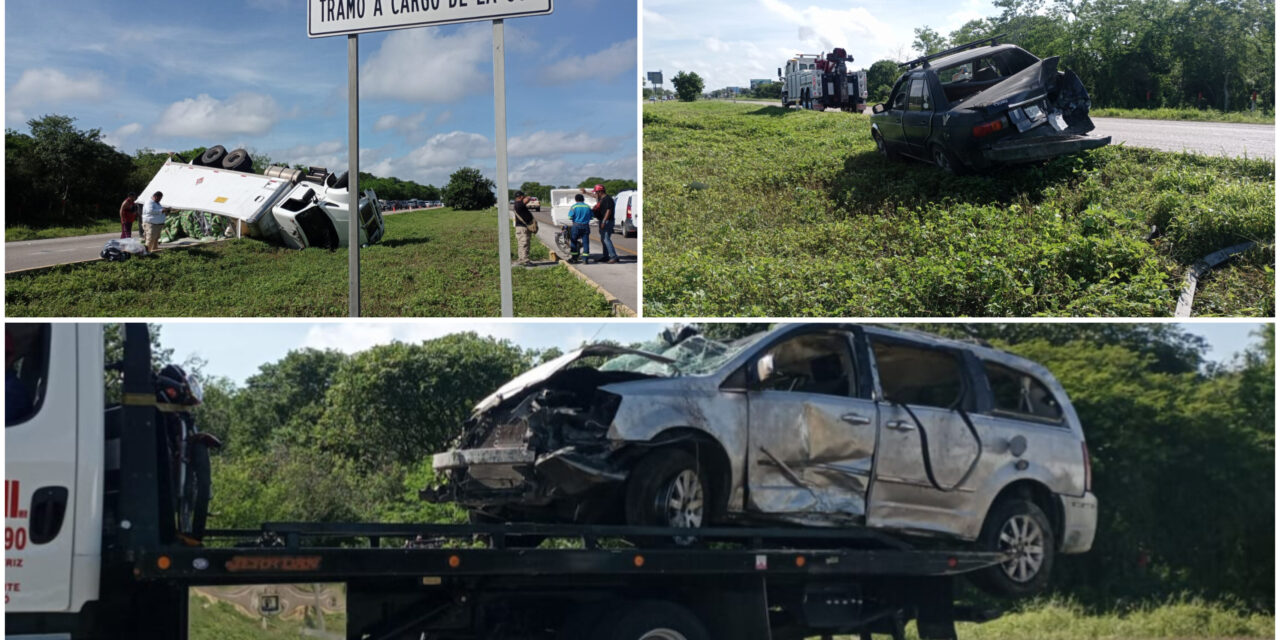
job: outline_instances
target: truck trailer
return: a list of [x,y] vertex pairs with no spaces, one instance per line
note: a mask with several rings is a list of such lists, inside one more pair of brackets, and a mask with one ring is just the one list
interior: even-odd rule
[[[188,162],[179,162],[170,157],[160,168],[139,197],[149,199],[156,192],[163,192],[162,205],[171,209],[203,212],[233,218],[246,235],[298,249],[316,247],[333,249],[348,246],[350,193],[347,174],[336,175],[323,168],[312,167],[305,171],[284,166],[270,166],[261,174],[255,174],[242,149],[221,155],[222,146],[216,146]],[[366,189],[359,202],[360,222],[358,244],[374,244],[380,241],[385,231],[376,193]]]
[[[17,637],[104,638],[184,638],[188,631],[188,589],[198,586],[338,582],[345,583],[348,639],[607,638],[617,640],[782,640],[847,633],[904,638],[904,624],[915,619],[920,638],[954,638],[956,620],[983,621],[997,614],[956,604],[956,578],[1007,560],[1003,554],[913,544],[872,530],[855,528],[731,527],[700,529],[691,541],[687,531],[658,527],[576,525],[268,522],[251,529],[208,529],[197,539],[178,531],[159,421],[172,407],[156,400],[150,338],[145,324],[124,324],[122,361],[105,363],[101,324],[6,324],[7,334],[21,338],[19,376],[33,400],[23,415],[6,423],[6,634]],[[121,401],[108,405],[103,370],[119,372]],[[531,541],[558,539],[556,546],[532,547]]]

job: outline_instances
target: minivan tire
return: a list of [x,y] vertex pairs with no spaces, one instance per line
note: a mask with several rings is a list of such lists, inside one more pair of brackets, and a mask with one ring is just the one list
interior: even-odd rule
[[1037,505],[1026,499],[1017,497],[1003,500],[992,508],[987,517],[978,540],[978,546],[981,551],[1016,552],[1013,559],[970,574],[972,582],[981,589],[993,595],[1004,597],[1026,597],[1043,591],[1048,583],[1055,559],[1057,542],[1050,520]]
[[[706,526],[712,498],[710,494],[706,471],[694,456],[683,448],[663,447],[651,451],[632,468],[626,487],[625,512],[627,524],[639,526],[684,526],[695,529]],[[646,543],[659,545],[668,544],[687,545],[693,542],[692,538],[681,537],[673,539],[645,540]],[[681,503],[674,514],[671,510],[671,502]],[[685,524],[676,524],[683,520]]]

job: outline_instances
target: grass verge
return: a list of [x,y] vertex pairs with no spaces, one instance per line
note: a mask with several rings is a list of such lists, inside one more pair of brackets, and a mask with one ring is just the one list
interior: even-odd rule
[[[82,223],[67,226],[33,227],[18,225],[5,227],[5,241],[8,242],[80,236],[112,232],[120,233],[120,223],[118,218],[106,220],[87,220]],[[137,223],[133,223],[136,236]]]
[[[7,275],[5,301],[8,316],[256,316],[275,317],[347,315],[347,251],[291,250],[252,240],[240,240],[162,251],[154,256],[120,263],[90,262]],[[500,312],[496,225],[493,212],[462,212],[440,209],[387,216],[385,240],[361,251],[361,287],[363,316],[496,316]],[[516,316],[607,316],[612,313],[606,299],[559,265],[531,269],[513,268],[513,299]],[[530,250],[534,260],[548,259],[547,249],[535,241]],[[510,245],[514,261],[516,243],[513,235]]]
[[996,620],[981,624],[965,623],[956,626],[960,640],[1035,638],[1041,640],[1074,640],[1104,638],[1118,638],[1128,640],[1175,638],[1274,638],[1275,620],[1273,615],[1252,613],[1223,604],[1193,599],[1171,601],[1161,604],[1128,607],[1105,613],[1092,612],[1072,601],[1059,599],[1029,600],[1018,605],[1017,609]]
[[1275,124],[1274,112],[1260,110],[1252,112],[1225,112],[1212,109],[1168,108],[1148,109],[1095,108],[1090,111],[1092,117],[1108,117],[1142,119],[1193,121],[1262,124]]
[[[647,104],[644,108],[646,188],[645,286],[646,316],[1171,316],[1187,267],[1210,252],[1248,239],[1263,247],[1231,261],[1217,272],[1223,288],[1213,314],[1270,316],[1274,276],[1274,162],[1267,160],[1217,158],[1115,146],[1037,166],[1003,169],[985,175],[953,177],[921,162],[888,162],[875,152],[866,116],[793,110],[749,104],[700,102]],[[1164,232],[1152,242],[1145,240],[1153,224]]]

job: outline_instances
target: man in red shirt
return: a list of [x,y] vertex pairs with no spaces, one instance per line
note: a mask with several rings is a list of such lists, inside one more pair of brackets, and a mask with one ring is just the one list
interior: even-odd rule
[[136,216],[135,205],[136,193],[129,192],[122,204],[119,212],[122,232],[120,238],[132,238],[131,228]]

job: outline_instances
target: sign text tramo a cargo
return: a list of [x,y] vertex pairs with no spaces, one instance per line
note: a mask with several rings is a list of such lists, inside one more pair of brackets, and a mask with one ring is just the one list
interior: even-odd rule
[[308,0],[308,37],[322,37],[415,27],[548,14],[552,12],[553,0]]

